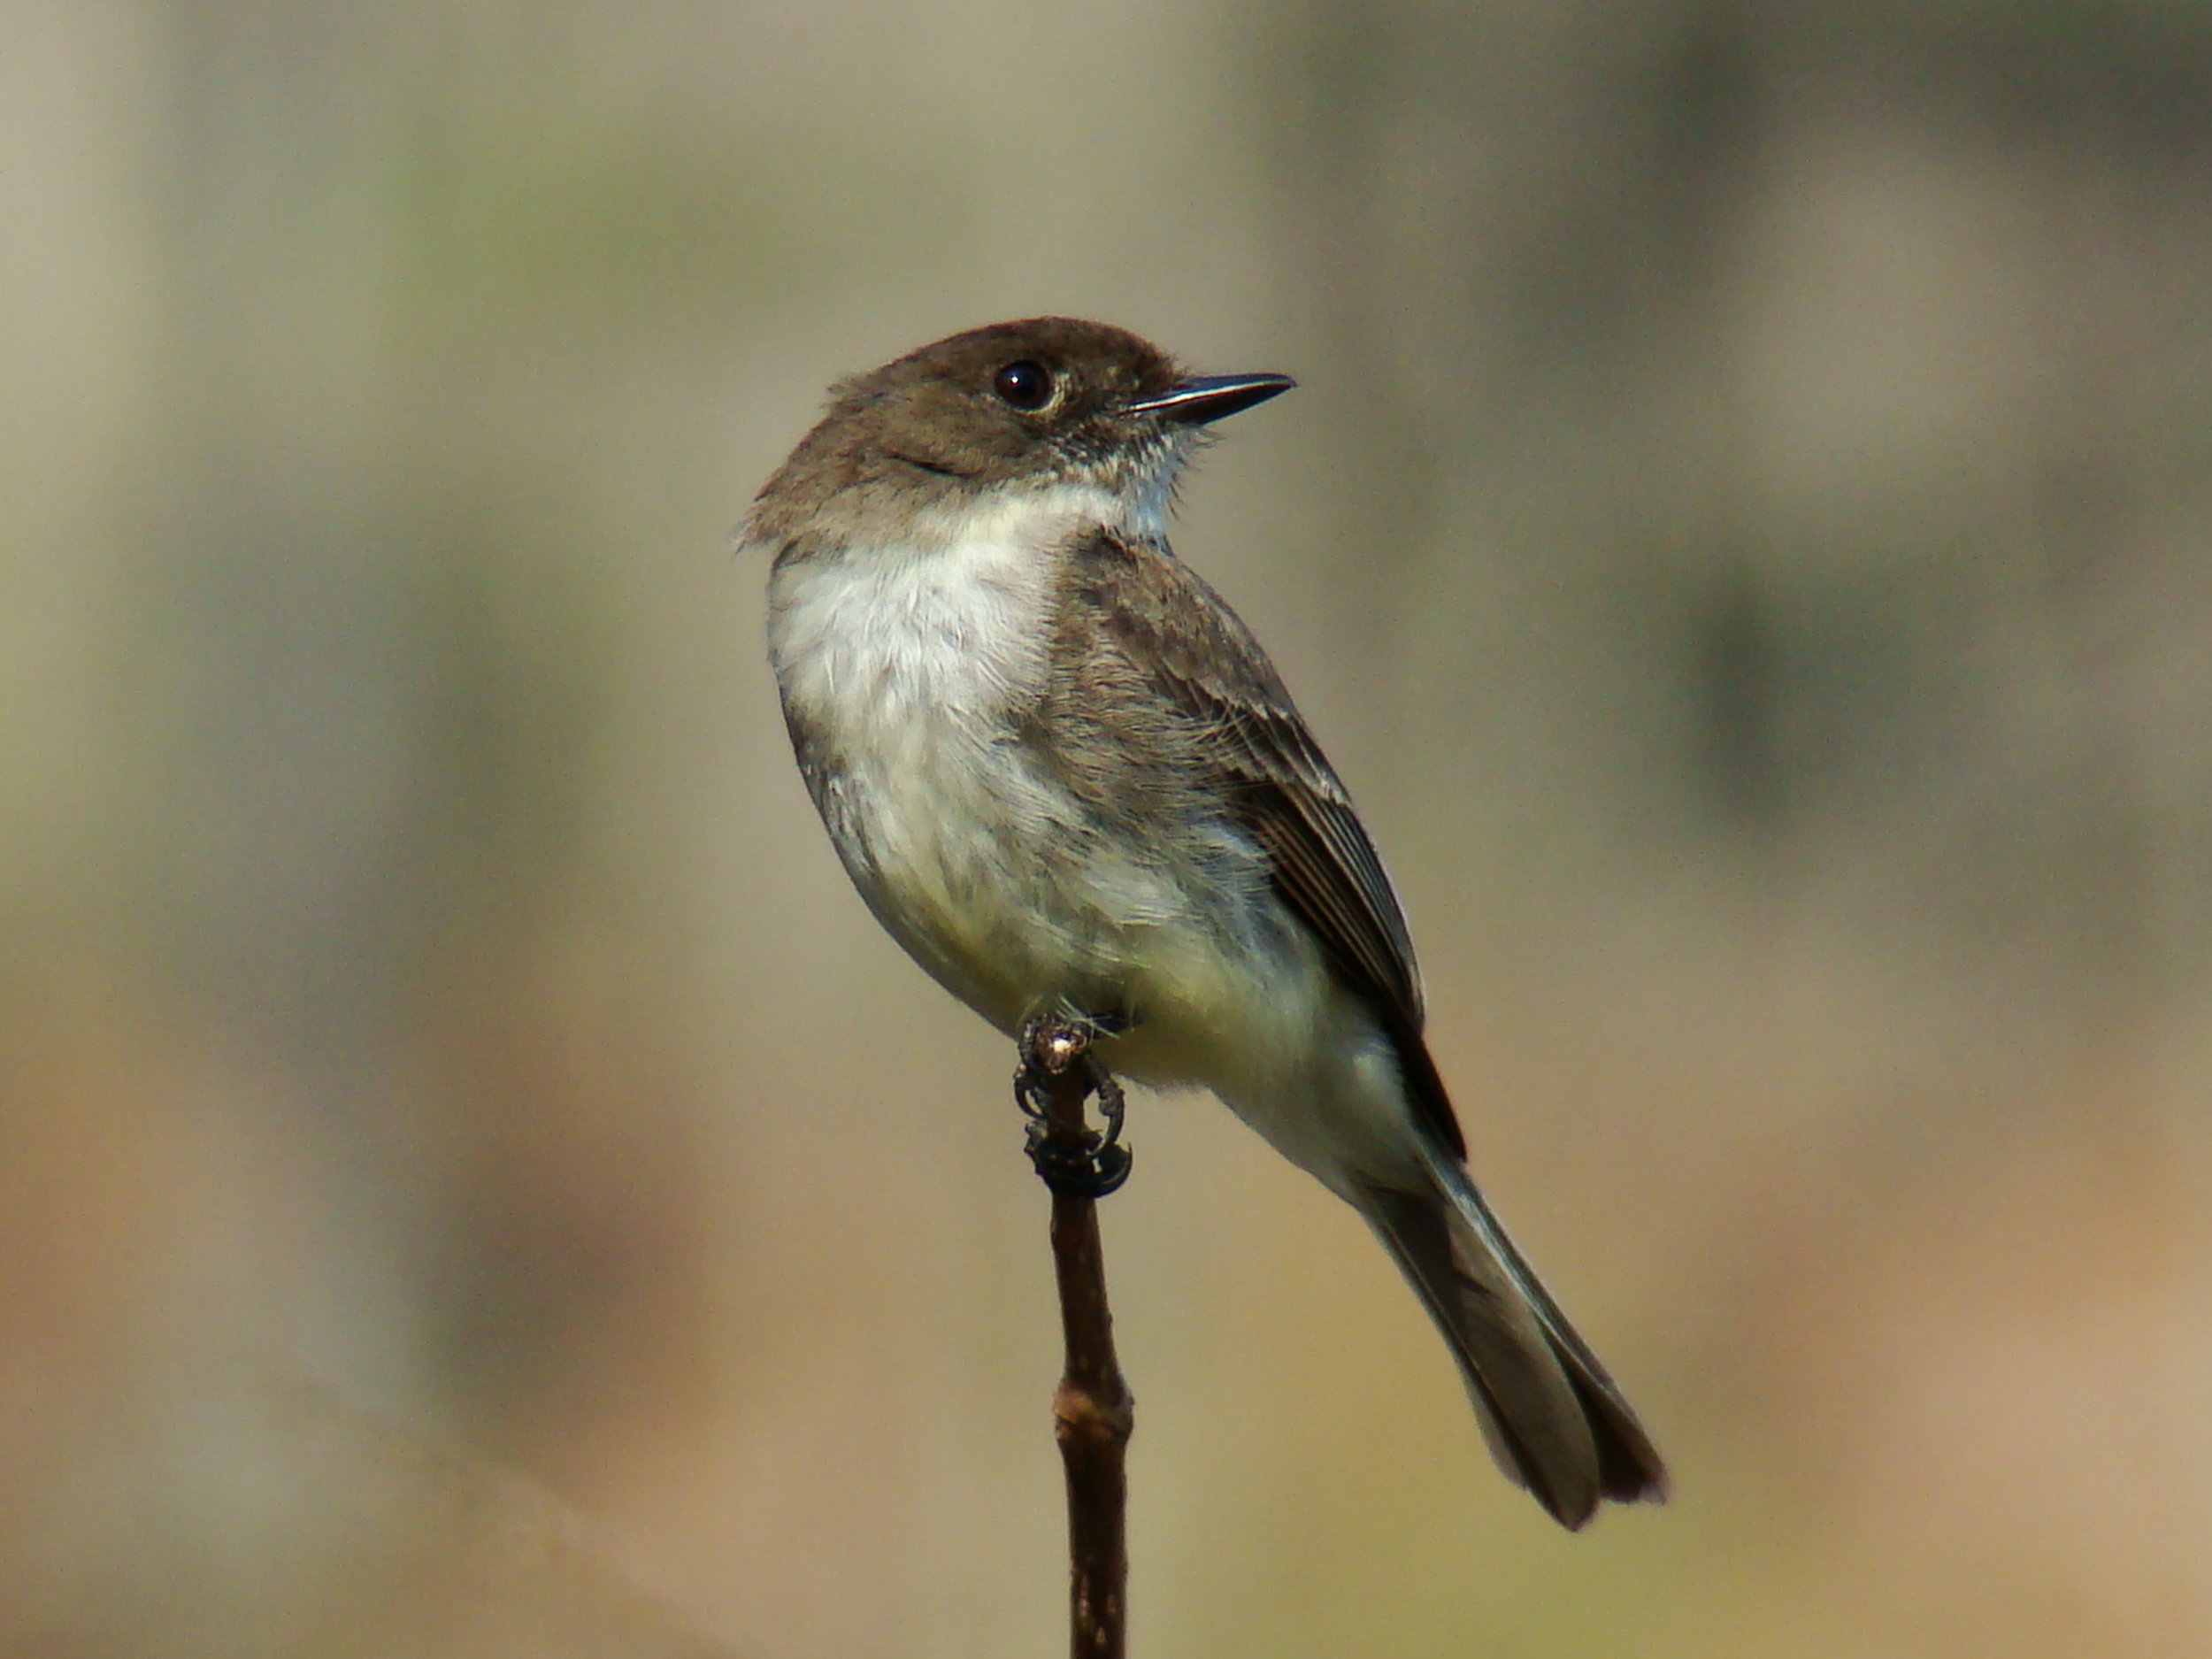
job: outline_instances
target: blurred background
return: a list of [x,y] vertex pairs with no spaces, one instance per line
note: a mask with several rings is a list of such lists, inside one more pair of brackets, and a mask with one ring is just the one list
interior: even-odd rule
[[2212,1640],[2212,7],[2175,0],[1098,3],[1080,7],[474,0],[4,0],[0,47],[0,1650],[11,1655],[1051,1653],[1064,1641],[1062,1497],[1047,1408],[1059,1362],[1041,1191],[1020,1156],[1006,1046],[906,963],[849,892],[792,769],[761,644],[762,570],[728,532],[836,377],[964,326],[1052,310],[1120,321],[1210,370],[1286,370],[1303,388],[1228,429],[1187,492],[1178,547],[1255,625],[1363,804],[1404,891],[1479,1176],[1645,1414],[1676,1470],[1676,1499],[1566,1537],[1492,1471],[1440,1343],[1357,1222],[1202,1098],[1139,1099],[1136,1179],[1103,1213],[1124,1356],[1134,1386],[1133,1646],[1141,1655],[2186,1655]]

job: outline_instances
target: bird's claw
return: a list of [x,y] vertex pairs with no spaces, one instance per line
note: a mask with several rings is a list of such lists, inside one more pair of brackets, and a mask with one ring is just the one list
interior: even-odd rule
[[[1119,1141],[1126,1110],[1121,1087],[1089,1051],[1096,1036],[1113,1033],[1120,1022],[1040,1016],[1025,1022],[1020,1041],[1021,1063],[1013,1079],[1017,1104],[1028,1120],[1024,1148],[1041,1179],[1055,1192],[1094,1200],[1112,1194],[1125,1182],[1133,1164],[1132,1151]],[[1069,1073],[1079,1073],[1073,1123],[1052,1109],[1055,1092],[1068,1087]],[[1080,1117],[1083,1100],[1095,1094],[1105,1126],[1094,1132]]]

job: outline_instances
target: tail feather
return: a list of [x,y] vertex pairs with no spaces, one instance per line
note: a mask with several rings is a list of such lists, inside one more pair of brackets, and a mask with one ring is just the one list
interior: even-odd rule
[[1457,1162],[1439,1155],[1432,1159],[1432,1186],[1417,1193],[1376,1186],[1361,1188],[1361,1210],[1425,1303],[1452,1349],[1496,1462],[1563,1525],[1576,1530],[1589,1521],[1601,1499],[1631,1502],[1664,1497],[1665,1468],[1624,1396],[1507,1236]]

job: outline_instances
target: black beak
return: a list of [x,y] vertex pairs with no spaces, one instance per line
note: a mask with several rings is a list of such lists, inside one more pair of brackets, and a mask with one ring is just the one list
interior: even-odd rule
[[1179,425],[1201,425],[1216,421],[1253,407],[1294,388],[1296,381],[1278,373],[1252,374],[1194,377],[1182,380],[1159,395],[1125,405],[1129,412],[1156,413],[1164,419]]

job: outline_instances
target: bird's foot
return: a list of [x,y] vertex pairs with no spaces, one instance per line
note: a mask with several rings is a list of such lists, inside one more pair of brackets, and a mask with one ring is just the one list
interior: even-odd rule
[[[1020,1063],[1014,1078],[1015,1098],[1027,1122],[1025,1149],[1041,1178],[1056,1192],[1097,1200],[1118,1189],[1127,1179],[1133,1161],[1130,1149],[1119,1141],[1125,1113],[1121,1087],[1091,1051],[1095,1040],[1127,1028],[1118,1018],[1035,1016],[1025,1022],[1019,1042]],[[1087,1100],[1095,1094],[1104,1125],[1102,1132],[1091,1130],[1084,1114]]]

